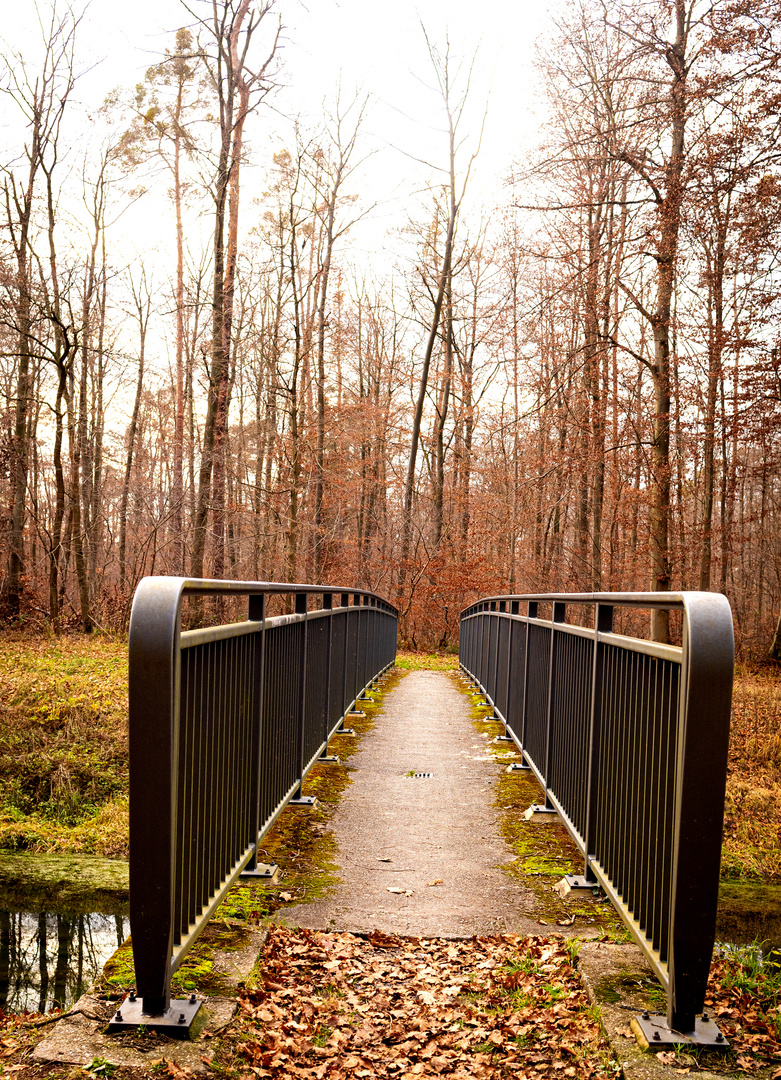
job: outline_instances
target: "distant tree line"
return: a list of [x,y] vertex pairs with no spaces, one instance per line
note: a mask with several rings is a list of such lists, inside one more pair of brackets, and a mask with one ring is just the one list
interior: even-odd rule
[[[571,1],[538,57],[546,93],[538,147],[511,169],[504,204],[479,215],[469,184],[481,133],[465,129],[471,63],[430,39],[431,114],[442,121],[443,139],[432,165],[428,195],[366,271],[348,243],[373,208],[361,191],[367,103],[338,97],[315,131],[298,124],[289,144],[259,155],[267,104],[279,96],[281,22],[273,0],[200,1],[135,94],[117,93],[94,113],[95,136],[78,164],[64,134],[74,104],[80,20],[55,6],[37,59],[6,55],[0,88],[23,136],[3,153],[0,252],[0,597],[5,620],[46,620],[54,628],[124,628],[137,580],[151,573],[324,583],[376,589],[400,604],[406,641],[439,648],[455,642],[461,606],[483,592],[716,589],[730,597],[744,654],[781,658],[781,396],[779,314],[779,135],[781,7],[777,0]],[[157,225],[172,257],[123,262],[115,225],[128,202],[155,198],[167,208]],[[263,194],[247,198],[248,166],[264,169]],[[211,221],[208,248],[187,231],[205,214]],[[667,641],[672,629],[657,615],[652,636]]]

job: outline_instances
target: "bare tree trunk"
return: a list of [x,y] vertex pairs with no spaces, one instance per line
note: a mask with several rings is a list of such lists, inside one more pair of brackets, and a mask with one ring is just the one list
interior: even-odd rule
[[[145,365],[145,345],[151,310],[151,296],[144,275],[137,288],[131,281],[131,285],[138,323],[139,337],[138,372],[134,402],[127,434],[125,469],[120,502],[119,566],[120,576],[120,593],[124,594],[127,573],[126,556],[127,528],[127,518],[131,481],[138,429],[138,425],[142,396]],[[146,295],[141,291],[146,289]]]

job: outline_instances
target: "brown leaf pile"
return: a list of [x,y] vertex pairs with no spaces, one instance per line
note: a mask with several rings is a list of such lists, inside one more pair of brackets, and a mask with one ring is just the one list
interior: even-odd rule
[[[737,1054],[737,1067],[745,1071],[755,1071],[781,1061],[781,1042],[780,1035],[781,1007],[778,1002],[777,988],[770,983],[764,993],[761,980],[750,987],[736,985],[729,969],[730,965],[723,959],[715,959],[712,964],[705,1003],[708,1010],[729,1042],[732,1050]],[[781,1069],[776,1069],[771,1080],[781,1080]]]
[[235,1037],[248,1066],[245,1077],[297,1077],[315,1080],[360,1080],[371,1077],[537,1078],[547,1076],[588,1078],[615,1074],[616,1068],[562,940],[508,936],[462,940],[403,938],[376,931],[366,938],[347,933],[321,933],[274,926],[266,943],[261,987],[243,995]]

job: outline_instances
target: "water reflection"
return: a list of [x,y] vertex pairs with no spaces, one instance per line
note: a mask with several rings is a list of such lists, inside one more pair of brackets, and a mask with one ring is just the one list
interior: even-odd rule
[[106,961],[127,936],[129,925],[127,917],[96,913],[67,915],[61,913],[0,911],[0,1007],[9,1012],[33,1011],[44,1012],[54,1007],[63,1008],[69,1006],[95,981]]

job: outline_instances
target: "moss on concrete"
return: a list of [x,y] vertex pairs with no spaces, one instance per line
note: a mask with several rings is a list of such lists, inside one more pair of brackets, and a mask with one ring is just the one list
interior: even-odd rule
[[[573,891],[563,899],[553,888],[564,875],[583,873],[582,858],[563,823],[556,815],[545,821],[527,821],[522,814],[530,805],[542,802],[545,796],[531,771],[502,772],[497,779],[495,804],[500,811],[500,828],[513,856],[502,868],[535,896],[535,904],[531,914],[545,924],[575,925],[577,929],[593,929],[625,941],[625,932],[620,918],[598,889]],[[493,739],[504,732],[503,724],[491,719],[494,710],[461,679],[456,679],[456,686],[471,699],[470,712],[474,729],[485,739],[486,747],[497,759],[498,765],[521,760],[513,743],[494,743]]]

